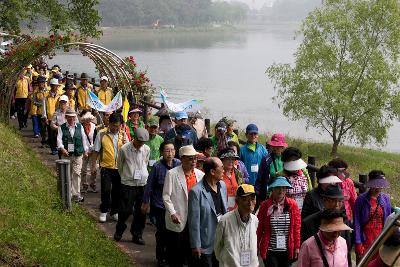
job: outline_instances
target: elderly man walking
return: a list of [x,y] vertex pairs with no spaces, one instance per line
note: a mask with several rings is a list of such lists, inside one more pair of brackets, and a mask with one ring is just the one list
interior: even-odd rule
[[197,152],[192,145],[180,147],[179,151],[182,165],[174,168],[168,171],[165,179],[162,196],[166,211],[165,214],[165,221],[168,239],[167,250],[168,264],[173,267],[178,266],[183,266],[185,258],[189,259],[191,251],[190,252],[189,238],[187,222],[188,214],[188,194],[194,185],[203,178],[204,174],[203,172],[195,168],[197,159],[196,156]]
[[144,143],[149,140],[149,135],[147,130],[142,128],[137,128],[135,131],[135,137],[133,141],[122,146],[119,153],[118,164],[117,164],[119,173],[121,177],[121,185],[118,209],[118,222],[116,226],[116,231],[113,238],[117,241],[121,240],[123,233],[127,227],[125,222],[132,213],[133,211],[133,220],[131,226],[132,242],[143,246],[145,243],[142,236],[145,225],[146,216],[141,211],[145,186],[147,182],[148,174],[147,166],[149,161],[150,153],[150,148]]
[[222,216],[222,217],[217,227],[214,247],[214,251],[220,267],[235,267],[244,266],[255,267],[259,266],[259,262],[257,254],[257,239],[256,232],[258,225],[258,218],[252,214],[254,210],[256,202],[256,194],[253,186],[248,184],[241,184],[236,191],[236,197],[237,209],[233,210]]
[[83,202],[84,198],[81,196],[80,191],[81,176],[82,160],[83,156],[87,158],[89,148],[86,141],[84,130],[81,124],[76,122],[76,112],[69,108],[65,113],[65,117],[67,122],[62,124],[58,129],[57,140],[57,146],[60,151],[62,156],[69,159],[71,162],[71,191],[72,197],[75,201],[79,202]]
[[224,169],[221,160],[215,157],[210,157],[204,162],[203,169],[205,173],[204,179],[196,184],[189,193],[189,211],[188,215],[190,243],[192,250],[193,266],[203,266],[214,267],[219,265],[213,252],[215,236],[217,225],[223,214],[227,213],[227,192],[225,183],[222,181]]

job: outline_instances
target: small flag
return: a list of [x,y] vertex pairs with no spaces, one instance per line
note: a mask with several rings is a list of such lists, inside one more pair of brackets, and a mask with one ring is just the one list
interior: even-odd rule
[[126,123],[128,119],[129,107],[130,107],[129,102],[127,98],[127,96],[125,96],[125,101],[124,99],[122,114],[124,122]]

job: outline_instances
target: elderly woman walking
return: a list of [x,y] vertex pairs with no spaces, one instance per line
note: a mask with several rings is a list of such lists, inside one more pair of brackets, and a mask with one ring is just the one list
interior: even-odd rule
[[386,219],[391,214],[391,208],[390,197],[381,190],[389,187],[389,183],[386,179],[383,172],[379,170],[372,170],[368,176],[369,180],[366,184],[366,187],[370,189],[358,197],[355,203],[354,212],[354,226],[355,248],[357,262],[366,252],[382,230]]
[[88,166],[92,160],[92,158],[94,147],[94,142],[96,138],[97,132],[96,126],[94,122],[95,118],[90,111],[83,110],[80,115],[81,123],[84,129],[85,136],[82,137],[87,139],[86,140],[89,147],[88,155],[87,157],[83,157],[81,173],[81,193],[85,193],[89,190],[94,193],[97,193],[96,184],[96,175],[90,171],[90,182],[87,178],[88,170]]
[[227,189],[227,195],[228,211],[230,211],[237,207],[235,200],[236,196],[236,192],[239,186],[243,183],[243,179],[242,175],[240,171],[234,167],[234,161],[240,158],[232,149],[226,148],[219,152],[218,156],[221,160],[223,164],[224,168],[223,180],[226,185]]
[[278,176],[270,186],[272,190],[271,196],[261,204],[258,215],[259,223],[257,231],[257,241],[259,251],[265,266],[272,267],[288,267],[297,258],[300,247],[300,228],[301,222],[299,209],[295,200],[291,198],[286,197],[286,192],[288,188],[292,188],[285,177]]

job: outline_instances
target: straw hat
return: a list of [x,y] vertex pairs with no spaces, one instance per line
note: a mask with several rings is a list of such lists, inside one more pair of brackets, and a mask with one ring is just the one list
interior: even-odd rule
[[321,224],[319,228],[322,232],[336,232],[341,231],[352,230],[352,228],[351,228],[344,223],[343,218],[344,217],[339,217],[329,220],[321,219]]
[[179,150],[179,155],[182,156],[196,156],[198,153],[194,148],[192,145],[188,145],[186,146],[182,146]]
[[67,116],[72,117],[76,117],[77,115],[75,111],[73,109],[69,108],[68,108],[65,114],[66,118]]

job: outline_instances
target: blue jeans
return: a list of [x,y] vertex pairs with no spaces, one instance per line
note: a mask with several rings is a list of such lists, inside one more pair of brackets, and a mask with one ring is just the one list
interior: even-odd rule
[[39,115],[31,115],[32,119],[33,131],[34,135],[40,135],[41,130],[40,127],[39,123],[41,123],[38,121],[42,119],[37,116]]

